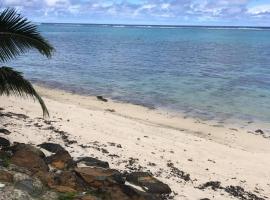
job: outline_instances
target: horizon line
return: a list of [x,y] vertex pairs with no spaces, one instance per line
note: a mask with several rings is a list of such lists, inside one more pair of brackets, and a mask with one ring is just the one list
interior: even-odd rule
[[232,28],[236,27],[251,28],[270,28],[270,26],[260,26],[242,25],[191,25],[179,25],[169,24],[165,25],[161,24],[133,24],[115,23],[87,23],[81,22],[83,23],[75,22],[37,22],[35,23],[46,24],[72,24],[89,25],[120,25],[127,26],[157,26],[174,27],[215,27]]

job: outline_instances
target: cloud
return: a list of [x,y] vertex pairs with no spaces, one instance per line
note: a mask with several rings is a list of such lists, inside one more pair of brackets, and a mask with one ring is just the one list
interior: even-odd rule
[[137,21],[144,21],[157,23],[164,21],[170,23],[201,23],[202,21],[215,22],[219,21],[228,23],[238,21],[248,21],[252,22],[252,19],[260,16],[262,17],[270,14],[270,5],[259,5],[249,6],[250,3],[255,2],[255,0],[110,0],[112,1],[106,0],[0,0],[0,5],[3,7],[15,7],[28,16],[35,19],[46,20],[74,20],[72,19],[87,21],[103,20],[104,21],[109,20],[134,22]]
[[252,15],[258,16],[265,15],[269,15],[270,13],[270,4],[265,4],[267,5],[261,5],[255,6],[249,9],[248,8],[248,13]]

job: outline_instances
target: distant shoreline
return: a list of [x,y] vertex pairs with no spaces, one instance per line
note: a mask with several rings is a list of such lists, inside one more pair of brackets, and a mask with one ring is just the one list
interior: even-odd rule
[[108,26],[113,27],[117,26],[132,27],[143,27],[141,28],[148,27],[158,27],[177,28],[214,28],[231,29],[253,29],[266,29],[266,30],[270,29],[270,27],[266,26],[224,26],[206,25],[164,25],[146,24],[111,24],[93,23],[71,23],[47,22],[38,22],[36,23],[47,25],[53,24],[64,25],[80,25],[99,26]]

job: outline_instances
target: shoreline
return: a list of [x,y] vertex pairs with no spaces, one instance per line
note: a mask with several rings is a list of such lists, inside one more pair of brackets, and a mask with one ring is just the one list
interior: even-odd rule
[[[59,101],[60,100],[66,103],[70,103],[75,104],[82,106],[86,108],[90,108],[94,105],[95,109],[104,110],[104,104],[110,111],[110,108],[115,106],[121,109],[119,114],[124,116],[133,118],[136,120],[143,120],[151,122],[168,128],[172,128],[178,130],[183,130],[183,125],[179,126],[177,122],[178,120],[182,121],[183,120],[189,125],[193,123],[196,124],[201,124],[207,126],[217,127],[221,127],[236,131],[240,131],[243,133],[252,134],[256,134],[255,130],[263,130],[266,138],[270,137],[270,123],[266,123],[261,121],[251,121],[240,119],[229,119],[228,121],[224,120],[214,119],[211,120],[203,119],[199,117],[189,116],[182,112],[178,111],[173,111],[169,109],[152,107],[145,105],[129,102],[107,98],[108,102],[104,103],[98,100],[97,96],[72,92],[64,89],[53,88],[42,84],[33,84],[39,93],[45,97]],[[159,117],[161,116],[165,116],[170,119],[170,122],[164,118],[157,120],[150,120],[141,115],[134,116],[134,115],[129,116],[129,113],[124,111],[124,107],[133,110],[139,109],[142,113],[147,112]],[[62,94],[66,94],[68,98],[61,98]],[[91,103],[84,102],[87,98]],[[76,101],[75,98],[78,98],[81,102]]]
[[55,86],[44,82],[34,81],[33,85],[38,88],[45,89],[54,90],[67,93],[85,97],[88,97],[96,99],[96,95],[103,95],[111,102],[128,105],[133,105],[145,108],[151,110],[156,110],[162,113],[167,113],[172,116],[183,118],[190,118],[204,122],[208,123],[217,124],[224,124],[230,126],[235,126],[239,128],[246,127],[250,132],[255,131],[252,129],[265,129],[265,133],[270,135],[270,122],[263,120],[254,118],[250,116],[250,118],[244,118],[244,116],[222,117],[222,114],[219,115],[214,113],[210,116],[203,116],[206,114],[198,114],[201,113],[210,113],[211,111],[196,110],[192,111],[187,111],[179,109],[169,108],[167,107],[157,106],[145,103],[139,103],[135,101],[130,100],[118,99],[111,98],[110,96],[106,96],[106,94],[90,94],[88,90],[83,90],[79,92],[75,92],[74,89],[70,90],[64,87],[63,88],[59,87],[55,88]]
[[[155,110],[136,105],[117,102],[110,100],[106,102],[100,101],[95,97],[78,95],[59,90],[50,89],[35,85],[37,90],[45,100],[51,115],[50,119],[43,120],[41,110],[38,104],[31,101],[18,98],[1,96],[1,102],[5,112],[20,113],[30,117],[23,120],[15,118],[4,118],[1,123],[13,133],[6,137],[12,141],[31,143],[36,145],[45,141],[49,141],[66,145],[62,138],[54,130],[65,131],[70,141],[77,141],[73,144],[68,144],[67,148],[75,158],[86,154],[91,155],[110,162],[114,168],[121,170],[127,170],[127,163],[131,162],[134,169],[142,168],[144,170],[149,170],[161,180],[169,185],[175,193],[175,199],[198,199],[202,198],[219,199],[236,199],[221,191],[216,191],[209,189],[201,190],[197,187],[209,181],[219,181],[225,186],[234,185],[243,187],[246,191],[255,192],[259,188],[259,195],[270,197],[270,174],[268,168],[270,160],[266,158],[270,157],[270,140],[265,138],[261,135],[246,133],[260,128],[240,127],[197,120],[159,110]],[[192,181],[185,181],[174,172],[176,168],[183,172],[190,175]],[[117,148],[114,144],[119,144],[122,148]]]

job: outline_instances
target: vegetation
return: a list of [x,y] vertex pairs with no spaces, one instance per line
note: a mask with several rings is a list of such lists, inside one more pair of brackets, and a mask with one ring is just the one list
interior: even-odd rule
[[[12,9],[6,9],[0,13],[0,62],[4,63],[13,59],[20,55],[25,53],[32,49],[38,50],[41,54],[49,58],[52,56],[53,48],[48,41],[44,39],[38,31],[36,26],[16,12],[16,10]],[[23,77],[22,73],[19,72],[9,67],[4,66],[0,68],[0,95],[13,95],[23,97],[31,97],[37,100],[40,104],[42,108],[44,117],[49,115],[48,111],[44,102],[37,92],[35,90],[30,82]]]
[[62,193],[64,194],[60,194],[58,198],[58,200],[74,200],[74,199],[76,195],[76,193]]

